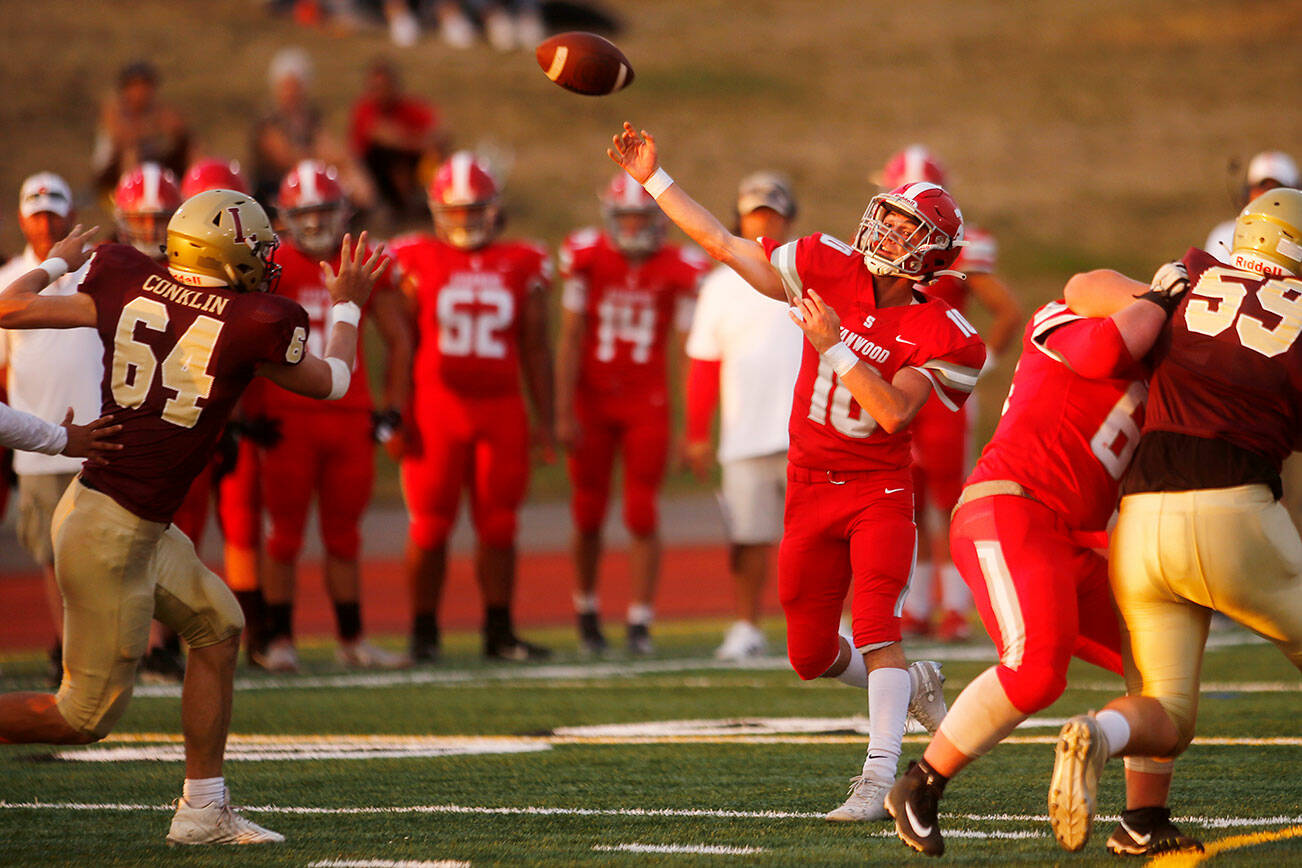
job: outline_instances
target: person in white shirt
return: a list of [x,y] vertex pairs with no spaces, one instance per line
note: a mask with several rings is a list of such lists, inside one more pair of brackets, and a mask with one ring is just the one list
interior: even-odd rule
[[[1242,207],[1264,192],[1279,187],[1299,187],[1299,170],[1293,158],[1287,153],[1280,151],[1264,151],[1256,154],[1248,164],[1242,198],[1238,205]],[[1231,218],[1218,224],[1211,230],[1203,247],[1205,251],[1227,262],[1232,249],[1235,218]]]
[[[739,660],[764,653],[767,645],[758,624],[772,546],[782,535],[789,418],[794,385],[800,365],[802,333],[789,318],[786,305],[758,294],[730,268],[719,266],[703,282],[686,348],[690,363],[687,385],[687,438],[684,457],[698,478],[708,478],[711,467],[710,427],[716,403],[722,403],[718,454],[722,475],[720,501],[730,542],[730,571],[736,587],[737,617],[716,654],[719,659]],[[774,172],[756,172],[740,183],[737,205],[738,234],[748,238],[766,237],[786,241],[798,207],[787,180]]]
[[[57,425],[71,407],[74,421],[83,425],[99,417],[103,349],[95,328],[0,330],[0,367],[7,366],[7,395],[11,407]],[[81,460],[55,453],[17,452],[12,463],[18,479],[18,540],[45,572],[47,592],[56,629],[53,648],[60,648],[57,632],[61,629],[62,607],[53,574],[53,550],[50,529],[55,505],[81,466]],[[75,219],[70,188],[62,176],[42,171],[27,178],[21,186],[19,201],[19,227],[27,242],[27,249],[0,268],[0,288],[40,265],[55,242],[67,235]],[[45,295],[74,294],[85,270],[63,276],[41,292]],[[57,682],[62,670],[55,650],[51,651],[50,681]]]

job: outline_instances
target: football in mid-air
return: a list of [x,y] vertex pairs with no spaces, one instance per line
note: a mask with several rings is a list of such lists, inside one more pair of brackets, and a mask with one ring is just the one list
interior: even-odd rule
[[599,96],[614,93],[629,85],[634,79],[633,69],[620,49],[608,40],[594,33],[575,31],[554,35],[540,43],[536,50],[537,61],[549,79],[563,88],[582,95]]

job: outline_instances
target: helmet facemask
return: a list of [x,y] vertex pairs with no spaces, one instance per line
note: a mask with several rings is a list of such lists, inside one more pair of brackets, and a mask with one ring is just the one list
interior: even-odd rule
[[621,253],[633,257],[644,257],[655,253],[663,245],[666,232],[665,218],[659,208],[619,208],[607,206],[604,210],[606,232],[612,243]]
[[430,204],[437,236],[444,241],[457,249],[471,251],[485,246],[496,236],[500,223],[500,211],[495,201],[458,205],[443,205],[431,200]]
[[297,246],[306,252],[323,258],[334,252],[345,233],[350,214],[343,202],[337,201],[314,206],[288,209],[282,211],[286,228]]
[[165,256],[165,247],[167,235],[167,226],[173,212],[163,211],[134,211],[117,213],[115,219],[120,239],[154,260],[162,260]]
[[853,246],[862,253],[867,269],[876,275],[909,278],[921,278],[926,274],[926,255],[934,251],[942,251],[950,246],[950,237],[932,225],[913,209],[908,200],[887,193],[873,197],[860,222]]

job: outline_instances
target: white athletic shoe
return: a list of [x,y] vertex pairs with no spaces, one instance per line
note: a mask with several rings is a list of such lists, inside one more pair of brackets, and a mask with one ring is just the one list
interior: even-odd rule
[[300,668],[299,659],[292,639],[280,638],[269,643],[264,652],[254,656],[254,662],[269,672],[286,673],[297,673]]
[[890,779],[873,779],[862,774],[851,779],[847,800],[839,807],[825,815],[825,820],[837,822],[861,822],[885,820],[890,818],[884,804],[886,796],[895,782]]
[[284,836],[262,827],[242,816],[229,804],[229,789],[223,804],[212,803],[199,807],[192,805],[183,798],[176,800],[176,808],[166,840],[173,845],[281,843],[285,840]]
[[1099,780],[1109,754],[1109,749],[1101,728],[1093,714],[1072,717],[1061,729],[1055,752],[1055,761],[1048,797],[1048,809],[1051,826],[1060,845],[1068,851],[1079,851],[1088,840],[1096,807]]
[[733,623],[715,654],[716,659],[723,660],[739,661],[749,658],[761,656],[767,651],[767,643],[763,632],[752,623],[740,620]]
[[412,665],[410,658],[406,655],[389,651],[359,639],[351,642],[341,642],[336,651],[336,660],[341,664],[350,668],[369,669],[402,669]]
[[946,715],[947,708],[942,688],[946,678],[941,671],[941,664],[936,661],[914,661],[908,669],[911,687],[908,714],[929,733],[935,733]]

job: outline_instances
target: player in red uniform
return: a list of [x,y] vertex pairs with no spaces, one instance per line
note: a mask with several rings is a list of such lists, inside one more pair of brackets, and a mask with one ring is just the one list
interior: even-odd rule
[[[926,635],[932,632],[944,642],[969,638],[969,613],[973,600],[950,555],[948,524],[969,467],[974,404],[966,404],[961,412],[952,410],[935,397],[927,401],[911,425],[916,520],[925,564],[916,570],[902,616],[905,635]],[[987,370],[1011,346],[1023,321],[1023,309],[1006,285],[996,275],[997,245],[992,235],[965,221],[964,244],[952,269],[960,274],[941,276],[924,288],[926,295],[942,299],[966,316],[972,297],[990,314],[991,321],[985,337],[988,349]],[[892,155],[875,181],[886,191],[917,180],[946,186],[946,172],[937,158],[926,146],[912,145]],[[939,619],[932,624],[933,601],[939,602]]]
[[[779,592],[787,622],[789,660],[801,678],[834,677],[868,690],[871,725],[867,758],[845,804],[828,815],[831,820],[885,819],[883,798],[893,782],[908,712],[933,730],[945,713],[938,665],[925,662],[907,666],[900,644],[900,611],[916,552],[909,467],[909,423],[932,391],[957,408],[973,389],[986,352],[975,331],[952,307],[914,292],[914,284],[947,269],[957,255],[963,219],[951,197],[935,184],[916,184],[872,197],[852,246],[820,232],[786,244],[736,237],[659,169],[654,139],[626,123],[608,154],[651,193],[667,216],[713,257],[734,269],[764,295],[792,302],[811,341],[805,348],[793,398],[784,538],[779,553]],[[836,634],[842,607],[852,583],[853,645]]]
[[[1147,414],[1134,459],[1122,482],[1120,512],[1112,541],[1110,582],[1123,623],[1123,653],[1128,695],[1111,702],[1100,712],[1071,719],[1061,730],[1048,800],[1050,820],[1060,844],[1071,851],[1084,846],[1090,831],[1100,775],[1109,756],[1126,756],[1127,810],[1106,844],[1112,853],[1143,854],[1203,848],[1171,824],[1167,805],[1173,759],[1184,751],[1194,736],[1202,655],[1212,612],[1217,610],[1274,643],[1297,668],[1302,669],[1302,540],[1279,499],[1281,464],[1298,443],[1302,382],[1302,191],[1278,187],[1250,201],[1236,220],[1231,261],[1227,265],[1206,251],[1190,250],[1180,262],[1164,266],[1171,284],[1187,281],[1188,291],[1165,306],[1173,315],[1135,301],[1144,317],[1126,324],[1122,335],[1153,363]],[[1067,301],[1076,308],[1094,292],[1134,295],[1136,283],[1114,272],[1092,272],[1069,283]]]
[[529,424],[520,386],[522,375],[538,422],[538,437],[549,445],[552,434],[552,368],[546,328],[547,291],[553,275],[546,250],[529,242],[496,240],[502,224],[497,183],[470,152],[457,152],[439,168],[428,190],[435,234],[396,239],[390,248],[404,275],[402,285],[417,325],[412,408],[403,431],[402,483],[411,521],[408,559],[413,605],[412,657],[418,661],[436,659],[439,650],[438,609],[446,573],[448,536],[453,526],[463,489],[469,486],[472,514],[478,538],[476,572],[485,608],[484,655],[492,659],[531,660],[547,657],[548,651],[515,635],[510,609],[515,581],[515,542],[517,513],[527,488],[529,469]]
[[[370,498],[374,473],[373,406],[360,335],[350,390],[339,400],[324,404],[270,384],[262,397],[266,413],[280,436],[261,450],[262,502],[268,513],[267,557],[262,581],[269,623],[266,649],[258,662],[271,671],[298,671],[298,659],[293,640],[292,620],[296,564],[302,545],[309,506],[316,495],[318,521],[325,550],[324,582],[334,607],[338,640],[337,659],[346,666],[365,668],[399,668],[409,660],[363,640],[360,602],[360,521]],[[337,266],[338,248],[351,212],[333,168],[312,159],[299,162],[281,183],[277,208],[290,237],[275,253],[282,271],[276,292],[294,300],[308,313],[312,335],[325,334],[331,298],[322,278],[323,261]],[[394,412],[408,401],[411,346],[403,300],[391,282],[381,277],[364,312],[373,318],[385,346],[386,372],[385,406]],[[311,336],[308,350],[320,352]]]
[[[1107,559],[1093,547],[1104,534],[1117,502],[1118,483],[1138,442],[1148,372],[1130,356],[1113,321],[1079,317],[1058,300],[1040,307],[1025,328],[1022,352],[999,425],[967,482],[950,525],[951,547],[956,564],[972,591],[983,622],[999,653],[999,663],[985,670],[959,694],[920,762],[912,763],[886,799],[902,841],[928,855],[942,855],[944,846],[937,818],[937,804],[948,779],[993,748],[1030,715],[1049,706],[1061,695],[1072,655],[1120,674],[1120,639],[1107,578]],[[1119,369],[1116,378],[1091,379],[1113,368]]]
[[0,696],[0,742],[82,744],[105,737],[128,705],[136,667],[154,615],[185,637],[191,649],[181,701],[186,752],[186,781],[167,839],[176,844],[280,842],[284,839],[232,811],[221,774],[242,618],[236,601],[222,581],[201,563],[189,539],[169,523],[193,480],[209,462],[213,447],[242,389],[257,374],[305,394],[338,399],[348,389],[360,308],[385,260],[378,254],[364,260],[365,236],[355,246],[345,237],[341,268],[327,281],[340,307],[324,360],[306,351],[308,317],[294,302],[265,292],[277,273],[269,259],[277,241],[264,211],[251,198],[228,191],[210,191],[185,202],[168,224],[166,268],[128,245],[99,246],[75,295],[42,296],[42,287],[88,259],[82,246],[92,233],[75,230],[52,249],[50,258],[0,292],[0,328],[95,327],[106,345],[102,408],[122,427],[120,456],[106,466],[85,466],[60,503],[53,526],[56,574],[64,600],[64,679],[58,694],[11,693]]
[[665,220],[653,198],[621,171],[601,194],[605,230],[583,229],[568,236],[560,252],[564,297],[557,361],[557,440],[569,453],[568,468],[573,490],[572,511],[575,529],[572,545],[577,579],[575,597],[581,645],[590,653],[601,653],[607,646],[599,625],[596,591],[605,517],[616,451],[623,463],[625,525],[631,535],[630,558],[632,590],[627,620],[627,645],[631,653],[646,654],[652,650],[649,631],[660,558],[657,498],[664,477],[670,442],[667,370],[671,364],[681,376],[684,339],[690,325],[697,284],[707,261],[697,253],[665,242]]

